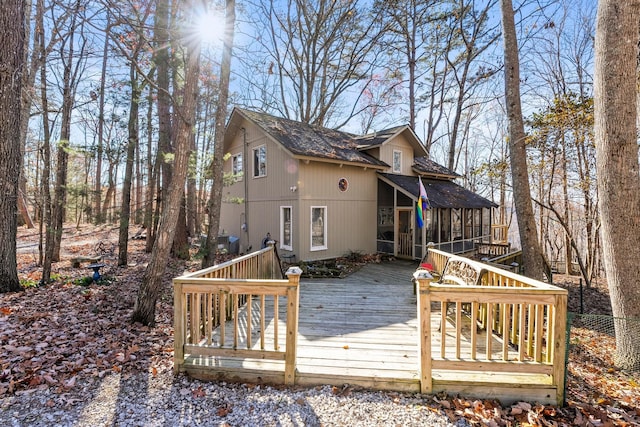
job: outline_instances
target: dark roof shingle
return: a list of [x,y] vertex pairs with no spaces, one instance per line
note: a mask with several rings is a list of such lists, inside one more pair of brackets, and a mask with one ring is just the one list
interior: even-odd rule
[[375,166],[389,167],[386,163],[358,150],[358,142],[355,135],[335,130],[307,124],[266,114],[243,109],[237,109],[241,114],[260,127],[294,155],[315,157],[321,159],[326,159]]
[[426,157],[422,156],[423,157],[414,157],[414,169],[419,173],[438,175],[454,178],[459,177],[460,175],[441,165],[431,160]]
[[[474,208],[497,207],[498,205],[483,197],[466,189],[452,181],[422,178],[422,181],[426,191],[431,207],[436,208]],[[383,173],[378,174],[412,195],[417,199],[419,196],[419,190],[418,177]]]

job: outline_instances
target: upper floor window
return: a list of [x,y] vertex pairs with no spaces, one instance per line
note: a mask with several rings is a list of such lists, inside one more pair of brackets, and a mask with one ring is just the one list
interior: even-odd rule
[[393,153],[393,172],[396,173],[401,173],[402,171],[402,152],[398,150],[394,150]]
[[235,179],[241,180],[243,176],[243,159],[242,154],[236,154],[232,156],[232,174],[237,178]]
[[266,176],[266,145],[263,145],[253,149],[253,177],[261,177]]

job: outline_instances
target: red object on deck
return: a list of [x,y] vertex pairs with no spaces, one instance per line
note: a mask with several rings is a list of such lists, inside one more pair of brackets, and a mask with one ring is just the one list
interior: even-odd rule
[[421,262],[420,267],[426,269],[431,272],[434,270],[432,264],[428,263],[422,263]]

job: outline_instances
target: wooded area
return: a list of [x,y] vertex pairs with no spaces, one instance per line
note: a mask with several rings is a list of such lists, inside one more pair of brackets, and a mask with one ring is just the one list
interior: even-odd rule
[[[637,27],[615,40],[632,40],[618,50],[610,41],[596,43],[612,20],[606,13],[609,2],[601,1],[598,27],[593,0],[529,1],[412,0],[339,2],[296,0],[264,2],[143,0],[139,1],[15,0],[3,4],[0,125],[2,189],[5,196],[0,203],[0,291],[21,290],[15,262],[16,211],[19,225],[39,230],[39,262],[43,284],[51,281],[51,265],[59,260],[63,224],[119,224],[118,265],[127,266],[129,232],[144,228],[151,259],[138,296],[134,319],[153,325],[159,278],[169,256],[189,257],[188,243],[205,235],[216,237],[223,184],[221,140],[229,103],[313,124],[363,133],[408,122],[423,140],[432,158],[460,174],[463,185],[500,205],[498,221],[509,224],[519,218],[519,232],[510,237],[521,242],[529,261],[563,263],[569,273],[581,274],[587,285],[604,278],[610,281],[616,317],[640,317],[633,263],[638,246],[630,225],[639,206],[635,85]],[[623,13],[632,29],[639,4],[625,1]],[[611,94],[627,90],[619,108],[597,93]],[[600,68],[602,82],[626,81],[630,86],[597,87],[594,82]],[[610,127],[625,112],[626,133]],[[639,358],[627,355],[620,358],[623,365],[638,366]],[[538,266],[528,263],[526,273],[538,277]],[[614,154],[624,147],[626,165]],[[618,343],[640,352],[627,338]],[[204,251],[204,265],[211,263],[210,254]],[[607,56],[615,49],[628,56]],[[513,101],[516,88],[522,100]],[[618,215],[618,226],[608,221]]]

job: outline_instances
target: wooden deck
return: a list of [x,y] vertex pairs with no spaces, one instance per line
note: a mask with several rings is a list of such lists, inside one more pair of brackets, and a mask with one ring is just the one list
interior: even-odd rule
[[[415,392],[420,392],[420,357],[416,296],[410,279],[417,266],[415,262],[396,261],[367,265],[344,279],[302,279],[300,283],[298,332],[295,383],[306,386],[325,384],[341,385],[347,384],[376,389]],[[474,396],[485,382],[488,387],[480,397],[494,397],[505,401],[512,400],[514,387],[520,399],[542,402],[554,402],[555,395],[544,375],[529,374],[501,376],[495,373],[470,372],[440,371],[434,364],[433,379],[433,392],[444,391]],[[220,379],[251,382],[282,383],[284,360],[246,359],[220,356],[212,357],[186,355],[184,370],[193,376],[204,379]],[[277,329],[274,320],[263,326],[271,343],[275,334],[279,334],[276,350],[284,350],[285,334],[286,304],[279,297]],[[252,324],[250,329],[252,338],[248,346],[246,340],[234,343],[233,334],[225,333],[225,347],[233,352],[243,348],[260,348],[261,324]],[[440,356],[442,334],[440,305],[433,304],[431,326],[434,357]],[[446,345],[445,360],[456,360],[455,354],[456,330],[449,315],[445,329]],[[273,318],[274,298],[267,298],[264,305],[255,297],[250,306],[254,314],[263,309],[267,318]],[[502,341],[494,336],[492,350],[498,359],[502,352]],[[460,339],[463,354],[470,339],[463,326]],[[246,329],[246,304],[238,313],[243,320],[239,321],[240,328]],[[213,334],[213,341],[220,343],[219,326]],[[471,376],[475,377],[473,388],[465,381]],[[486,335],[478,335],[478,342],[486,343]],[[477,347],[478,355],[485,351],[486,345]],[[228,332],[233,327],[229,322],[225,328]]]

